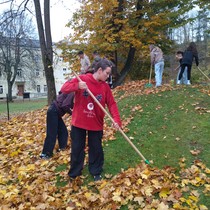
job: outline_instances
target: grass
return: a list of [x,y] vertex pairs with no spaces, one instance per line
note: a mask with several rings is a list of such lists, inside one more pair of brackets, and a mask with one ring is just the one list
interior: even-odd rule
[[[15,101],[8,104],[9,108],[9,114],[12,115],[21,114],[19,113],[27,112],[35,110],[40,109],[47,105],[47,99],[39,99],[35,100],[13,100]],[[4,101],[0,101],[0,118],[2,117],[6,117],[7,115],[7,104],[5,100]]]
[[[210,99],[207,95],[202,93],[197,89],[189,88],[185,88],[186,89],[172,91],[168,91],[158,94],[154,94],[139,96],[131,96],[118,103],[124,118],[132,118],[132,121],[128,127],[129,129],[127,136],[131,138],[136,146],[141,152],[147,160],[152,160],[154,166],[161,168],[167,165],[177,168],[178,164],[180,158],[185,157],[187,161],[188,166],[197,158],[202,160],[210,168],[210,163],[209,159],[210,155],[210,145],[209,143],[210,129],[209,113],[201,111],[209,108]],[[138,164],[141,159],[138,155],[123,137],[118,132],[116,141],[109,142],[104,148],[106,159],[105,168],[108,173],[115,173],[120,172],[121,168],[126,168]],[[132,107],[136,106],[138,104],[142,106],[143,110],[142,112],[131,112]],[[190,151],[192,150],[201,150],[200,154],[197,156],[193,156]]]

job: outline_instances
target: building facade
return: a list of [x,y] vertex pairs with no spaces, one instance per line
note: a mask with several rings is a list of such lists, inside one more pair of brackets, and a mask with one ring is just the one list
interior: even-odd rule
[[[15,98],[20,98],[21,100],[25,94],[23,93],[29,93],[31,99],[32,98],[36,98],[47,97],[47,87],[44,69],[43,67],[41,55],[41,49],[36,47],[36,54],[33,58],[33,62],[31,62],[31,64],[30,69],[28,66],[24,66],[23,63],[18,69],[16,78],[12,88],[12,97]],[[56,91],[58,93],[60,89],[64,82],[68,79],[71,72],[69,68],[69,64],[68,62],[64,62],[62,57],[61,56],[61,50],[57,49],[54,46],[54,52],[56,52],[54,56],[53,66],[54,72]],[[0,99],[5,99],[8,93],[8,85],[6,76],[3,70],[3,66],[0,65]]]

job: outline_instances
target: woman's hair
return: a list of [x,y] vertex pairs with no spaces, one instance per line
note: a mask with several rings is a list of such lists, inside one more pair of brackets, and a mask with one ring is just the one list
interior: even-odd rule
[[85,53],[83,51],[79,51],[78,54],[79,55],[83,55]]
[[183,51],[177,51],[176,54],[180,54],[183,55]]
[[188,47],[187,50],[187,51],[191,51],[194,53],[192,54],[197,54],[196,44],[193,42],[191,42]]
[[150,44],[149,47],[150,51],[152,51],[155,47],[155,45],[154,44]]
[[94,69],[94,72],[97,72],[99,68],[103,68],[102,69],[103,72],[108,66],[109,68],[110,66],[111,70],[114,65],[113,62],[109,61],[111,60],[105,59],[101,59],[100,61],[96,63],[96,65]]

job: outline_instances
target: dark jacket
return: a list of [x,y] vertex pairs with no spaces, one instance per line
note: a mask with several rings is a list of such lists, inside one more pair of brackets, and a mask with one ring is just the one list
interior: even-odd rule
[[61,118],[64,114],[69,113],[71,116],[72,112],[72,111],[74,103],[74,92],[70,92],[72,93],[66,94],[62,93],[58,95],[55,101],[53,101],[54,106],[55,105],[58,112],[58,114]]
[[196,65],[198,66],[199,64],[198,58],[198,54],[196,53],[191,52],[193,51],[187,51],[187,49],[184,53],[183,58],[181,64],[184,65],[182,64],[187,65],[191,65],[192,67],[193,59],[195,58]]

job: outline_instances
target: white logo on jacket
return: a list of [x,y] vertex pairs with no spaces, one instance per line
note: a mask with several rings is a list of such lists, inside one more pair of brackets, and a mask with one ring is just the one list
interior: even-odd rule
[[87,108],[89,110],[93,110],[94,108],[94,104],[92,103],[88,103]]

